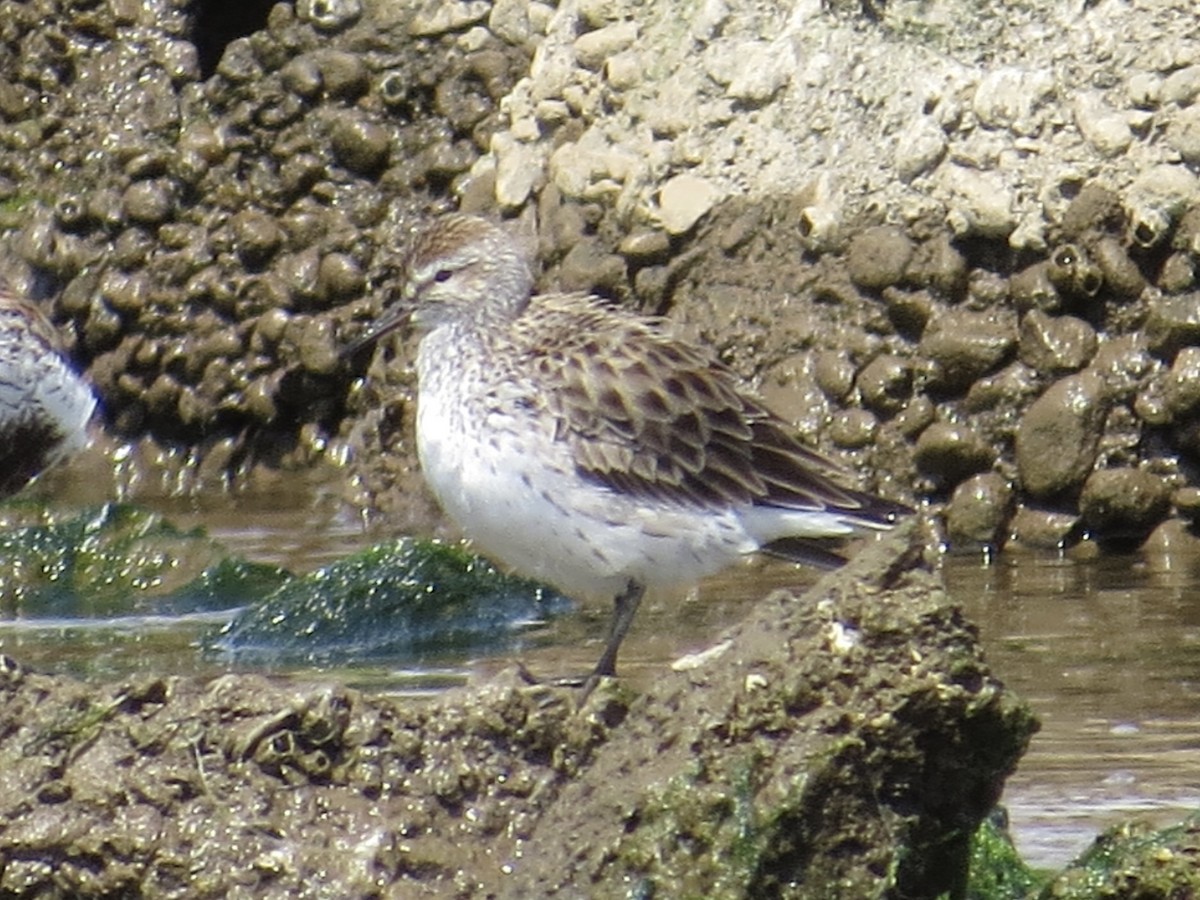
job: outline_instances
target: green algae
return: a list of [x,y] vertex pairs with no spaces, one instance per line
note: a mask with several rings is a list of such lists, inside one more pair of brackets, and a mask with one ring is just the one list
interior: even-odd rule
[[239,661],[324,663],[335,659],[398,656],[418,660],[451,650],[494,649],[511,643],[523,633],[572,608],[569,600],[532,581],[503,575],[493,565],[454,546],[405,538],[371,548],[309,574],[288,580],[260,601],[240,612],[210,645],[212,650]]
[[0,613],[10,616],[88,618],[137,614],[180,615],[197,611],[233,608],[274,587],[286,576],[281,569],[231,558],[226,550],[199,530],[181,530],[159,515],[134,506],[112,503],[63,516],[22,505],[5,507],[7,528],[0,531]]
[[1175,825],[1158,830],[1144,821],[1131,821],[1112,827],[1101,834],[1089,849],[1050,882],[1038,896],[1039,900],[1184,900],[1200,896],[1200,812]]

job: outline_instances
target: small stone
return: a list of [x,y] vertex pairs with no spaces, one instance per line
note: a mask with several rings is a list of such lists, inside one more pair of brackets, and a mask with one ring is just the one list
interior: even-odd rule
[[533,35],[526,0],[495,0],[488,18],[488,30],[502,40],[514,46],[521,46]]
[[1200,408],[1200,347],[1189,346],[1181,349],[1176,356],[1162,384],[1162,399],[1168,414],[1175,420],[1188,416]]
[[908,401],[912,394],[912,371],[910,363],[906,360],[892,355],[880,355],[865,366],[858,376],[857,383],[864,406],[881,415],[891,415],[900,411]]
[[849,396],[854,384],[855,370],[853,365],[843,352],[822,351],[815,354],[813,358],[813,376],[822,393],[831,400],[838,402],[845,400]]
[[1103,382],[1096,374],[1086,371],[1064,378],[1052,385],[1027,408],[1018,425],[1016,435],[1016,459],[1020,482],[1028,493],[1036,497],[1052,497],[1080,486],[1090,473],[1094,464],[1107,413]]
[[408,29],[409,34],[415,37],[430,37],[453,31],[460,31],[487,19],[492,8],[491,0],[462,0],[462,2],[445,2],[445,0],[428,0],[409,22]]
[[1125,224],[1125,213],[1118,194],[1104,185],[1094,181],[1086,183],[1068,206],[1062,217],[1061,231],[1068,240],[1075,241],[1090,232],[1100,232],[1118,234],[1123,232]]
[[370,72],[364,59],[360,54],[331,49],[324,49],[315,53],[315,63],[319,70],[324,91],[328,97],[351,101],[365,94],[370,87]]
[[726,95],[749,106],[758,106],[768,102],[787,84],[796,68],[796,61],[793,41],[790,37],[772,41],[745,41],[736,48],[736,55],[740,63],[726,90]]
[[1200,162],[1200,107],[1192,105],[1178,111],[1167,125],[1166,132],[1166,142],[1178,152],[1185,162],[1194,165]]
[[1087,479],[1080,496],[1079,507],[1083,524],[1100,539],[1143,539],[1169,513],[1171,492],[1167,482],[1160,476],[1143,470],[1127,468],[1097,470]]
[[1085,93],[1077,99],[1074,105],[1074,113],[1076,124],[1086,140],[1097,152],[1106,157],[1113,157],[1125,152],[1132,143],[1133,135],[1126,119],[1106,105],[1099,95],[1094,93]]
[[284,237],[283,232],[274,219],[261,211],[252,209],[237,213],[230,221],[230,227],[233,234],[233,250],[244,263],[251,266],[257,266],[267,261],[281,247]]
[[523,206],[535,188],[545,178],[542,159],[538,150],[532,145],[515,140],[511,135],[498,131],[492,138],[492,151],[496,158],[495,179],[495,198],[501,209],[512,210]]
[[837,446],[843,449],[860,449],[873,444],[878,433],[879,423],[875,416],[867,410],[859,409],[849,409],[834,415],[829,425],[828,432],[829,439]]
[[1196,283],[1196,271],[1192,254],[1182,251],[1178,251],[1169,255],[1161,267],[1156,284],[1163,291],[1167,293],[1180,293],[1193,287]]
[[622,257],[610,252],[600,240],[594,237],[578,241],[565,256],[559,269],[559,287],[566,292],[575,290],[618,294],[628,289],[628,273],[625,261]]
[[1037,509],[1022,505],[1013,517],[1010,527],[1012,539],[1024,546],[1035,549],[1063,549],[1072,532],[1077,528],[1079,520],[1077,515],[1056,510]]
[[977,85],[972,101],[972,106],[981,123],[989,127],[1008,129],[1018,134],[1033,135],[1037,132],[1043,102],[1053,94],[1056,86],[1056,78],[1052,70],[1030,70],[1009,66],[999,66],[988,72]]
[[1137,72],[1129,77],[1126,87],[1126,95],[1131,105],[1141,109],[1154,109],[1161,103],[1163,91],[1163,79],[1155,73],[1145,72]]
[[954,243],[949,234],[943,231],[923,242],[917,247],[907,267],[906,281],[932,289],[940,296],[950,299],[959,299],[969,284],[969,267],[965,256]]
[[1029,266],[1010,277],[1010,292],[1017,310],[1022,313],[1035,309],[1050,313],[1056,312],[1062,307],[1062,299],[1049,276],[1049,267],[1047,261],[1043,260]]
[[1136,299],[1147,286],[1147,282],[1140,269],[1126,250],[1124,242],[1110,234],[1093,241],[1089,249],[1091,257],[1101,273],[1107,292],[1120,299],[1129,300]]
[[304,370],[317,375],[327,375],[335,371],[339,364],[340,359],[332,321],[327,319],[314,317],[305,323],[298,342],[299,363]]
[[337,117],[331,131],[331,145],[338,162],[350,171],[360,175],[372,175],[384,167],[388,159],[391,143],[389,132],[384,126],[363,116],[348,113]]
[[1016,344],[1015,318],[1009,313],[997,310],[981,312],[969,310],[952,309],[931,320],[918,346],[918,352],[932,362],[931,385],[944,390],[959,391],[966,390],[976,379],[997,368],[1009,358]]
[[708,180],[691,174],[683,174],[672,177],[659,190],[659,220],[667,233],[671,235],[679,235],[687,232],[707,213],[715,206],[721,195],[719,189]]
[[670,240],[667,234],[659,230],[643,229],[629,234],[621,242],[618,248],[618,252],[625,257],[639,261],[656,260],[664,259],[670,251]]
[[894,158],[894,163],[901,181],[907,183],[934,168],[944,156],[947,148],[947,139],[944,131],[931,116],[919,115],[912,120],[898,136]]
[[1173,72],[1161,79],[1158,94],[1159,102],[1176,104],[1182,107],[1190,106],[1200,95],[1200,65],[1190,65]]
[[1200,345],[1200,295],[1192,293],[1160,297],[1154,300],[1151,306],[1144,330],[1150,350],[1161,357],[1169,358],[1183,346]]
[[988,469],[996,462],[996,452],[981,436],[965,424],[936,422],[921,432],[914,451],[914,457],[918,470],[941,487],[957,484],[965,478]]
[[598,71],[608,58],[628,48],[638,39],[639,27],[635,21],[621,21],[586,33],[577,38],[573,47],[576,59],[580,65],[589,70]]
[[966,166],[949,162],[938,168],[938,179],[950,194],[947,222],[956,235],[962,237],[975,235],[995,239],[1007,238],[1016,228],[1018,220],[1014,210],[1014,199],[1011,186],[1002,172],[982,171]]
[[846,257],[846,266],[849,277],[857,286],[877,291],[901,281],[913,256],[914,244],[905,232],[898,227],[882,225],[868,228],[854,236],[850,242]]
[[158,179],[133,182],[125,191],[122,200],[122,207],[125,215],[132,221],[147,225],[158,225],[173,216],[175,206],[173,194],[168,182]]
[[945,509],[946,533],[951,546],[956,549],[973,546],[1002,547],[1006,541],[1005,529],[1011,514],[1013,491],[1007,480],[996,472],[972,476],[956,487]]
[[1035,309],[1026,314],[1021,323],[1018,354],[1022,362],[1043,374],[1060,374],[1077,371],[1085,367],[1095,355],[1098,345],[1098,340],[1095,330],[1086,321],[1070,316],[1050,316],[1040,310]]

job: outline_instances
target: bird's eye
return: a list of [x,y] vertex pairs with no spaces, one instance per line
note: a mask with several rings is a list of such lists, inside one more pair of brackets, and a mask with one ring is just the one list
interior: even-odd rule
[[439,269],[434,275],[434,281],[441,283],[450,279],[453,275],[453,271],[449,269]]

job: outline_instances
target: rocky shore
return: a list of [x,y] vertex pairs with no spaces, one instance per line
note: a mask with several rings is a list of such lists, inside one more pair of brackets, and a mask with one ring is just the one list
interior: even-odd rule
[[1200,501],[1190,478],[1200,403],[1197,297],[1200,56],[1187,3],[886,4],[874,16],[804,0],[785,6],[709,0],[683,15],[668,4],[503,2],[418,5],[348,1],[279,5],[240,38],[183,4],[62,6],[46,1],[14,5],[3,25],[0,65],[0,221],[4,271],[17,288],[43,301],[101,395],[108,430],[140,448],[139,463],[242,477],[260,467],[348,466],[361,500],[404,518],[395,488],[412,489],[405,360],[366,383],[336,352],[393,293],[409,226],[451,205],[512,217],[535,238],[545,288],[588,289],[678,320],[709,341],[809,438],[847,460],[871,486],[942,508],[952,544],[1055,546],[1082,536],[1136,542],[1170,516],[1189,522]]
[[717,896],[876,896],[930,896],[961,889],[969,838],[1023,749],[1034,722],[981,662],[972,629],[946,604],[923,556],[942,539],[959,548],[1138,543],[1159,528],[1189,527],[1200,508],[1194,461],[1200,449],[1200,45],[1191,4],[1178,0],[1001,3],[705,0],[701,3],[305,0],[227,21],[195,2],[0,2],[0,276],[43,308],[96,390],[113,450],[114,491],[131,498],[148,480],[190,491],[268,484],[282,472],[335,471],[348,500],[398,528],[436,516],[414,473],[408,355],[400,346],[349,364],[337,353],[394,294],[411,225],[453,207],[504,217],[529,237],[545,289],[589,290],[673,321],[711,345],[805,436],[855,471],[866,488],[928,507],[942,535],[904,535],[818,586],[804,603],[773,594],[712,662],[671,676],[643,699],[602,691],[580,716],[556,693],[504,681],[415,708],[335,688],[288,688],[252,677],[203,682],[167,677],[98,689],[3,663],[6,810],[0,830],[0,893],[14,896],[399,895],[419,884],[434,896],[566,896],[585,882],[596,896],[701,893]]

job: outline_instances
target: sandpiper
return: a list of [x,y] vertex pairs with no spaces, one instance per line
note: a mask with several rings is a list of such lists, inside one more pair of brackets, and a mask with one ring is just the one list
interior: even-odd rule
[[403,295],[343,352],[347,357],[410,321],[420,335],[416,366],[418,378],[417,447],[424,476],[445,511],[482,553],[572,595],[604,595],[616,599],[608,640],[587,686],[615,673],[618,649],[647,587],[694,582],[757,550],[827,567],[842,560],[814,539],[843,537],[857,530],[887,528],[908,508],[845,486],[843,471],[798,440],[789,425],[740,388],[736,376],[708,350],[671,333],[668,323],[631,314],[585,293],[534,295],[532,271],[519,243],[500,226],[478,217],[451,213],[419,232],[409,253]]
[[36,306],[15,296],[0,281],[0,497],[16,492],[43,470],[82,448],[87,442],[87,424],[96,406],[95,396],[88,384],[73,368],[62,353],[61,344],[53,327]]

